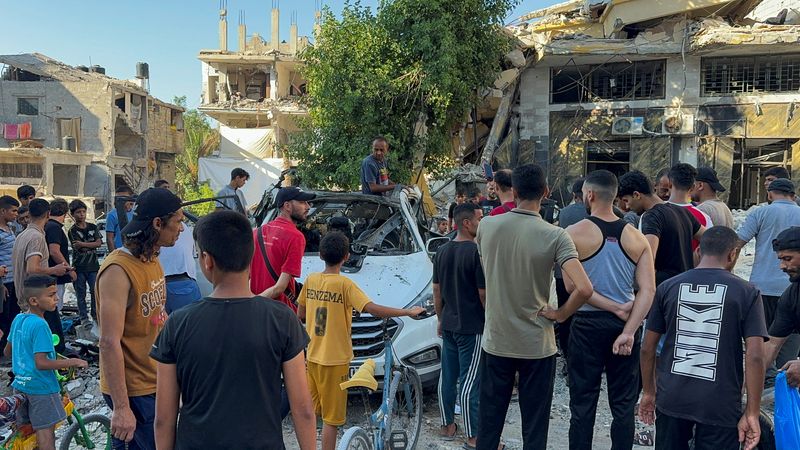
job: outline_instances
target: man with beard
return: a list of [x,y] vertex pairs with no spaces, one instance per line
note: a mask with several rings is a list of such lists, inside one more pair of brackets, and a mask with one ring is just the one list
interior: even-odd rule
[[[791,283],[785,290],[778,301],[774,319],[769,328],[769,340],[766,345],[766,354],[765,363],[768,370],[779,354],[788,337],[800,332],[800,227],[796,226],[783,230],[772,242],[773,249],[777,254],[781,270],[787,274]],[[787,382],[794,387],[800,387],[800,359],[792,359],[785,362],[781,368],[786,374]]]
[[315,198],[315,194],[308,193],[296,187],[284,187],[279,190],[276,203],[279,213],[277,218],[254,231],[255,250],[251,263],[250,288],[253,293],[285,303],[295,312],[297,311],[296,299],[300,290],[295,279],[301,275],[301,265],[306,243],[305,237],[297,228],[297,224],[306,220],[310,206],[308,201]]
[[378,195],[382,195],[386,192],[390,192],[395,189],[396,184],[390,180],[386,157],[389,150],[389,145],[387,139],[382,136],[378,136],[372,141],[373,153],[369,155],[362,161],[360,178],[362,187],[361,191],[365,194]]

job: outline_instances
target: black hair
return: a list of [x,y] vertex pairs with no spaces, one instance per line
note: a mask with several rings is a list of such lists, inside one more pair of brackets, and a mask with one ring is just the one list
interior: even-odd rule
[[17,190],[17,198],[21,200],[25,199],[31,196],[36,196],[36,189],[29,185],[21,185]]
[[154,187],[156,188],[160,188],[164,186],[164,185],[168,185],[170,184],[167,180],[161,179],[154,181]]
[[319,251],[321,259],[325,262],[327,266],[334,266],[344,261],[349,252],[349,241],[345,235],[338,231],[330,231],[322,239],[320,243]]
[[231,180],[235,180],[234,179],[239,177],[243,177],[248,180],[249,180],[250,176],[248,172],[241,168],[236,167],[238,168],[234,168],[231,172]]
[[667,167],[662,169],[660,169],[655,178],[655,182],[658,183],[663,176],[668,176],[670,169],[671,168]]
[[513,170],[512,177],[512,184],[518,196],[522,200],[539,200],[543,197],[547,187],[547,181],[543,169],[537,164],[528,164],[517,167]]
[[19,207],[20,205],[18,201],[13,197],[6,195],[4,195],[0,197],[0,209],[9,209],[12,207]]
[[18,298],[18,303],[21,309],[27,311],[29,308],[29,304],[28,300],[32,297],[38,297],[44,289],[56,285],[56,278],[48,275],[38,274],[31,274],[24,279],[23,284],[23,288],[21,294]]
[[71,214],[74,214],[77,210],[82,209],[88,209],[87,205],[82,201],[79,199],[74,199],[76,200],[72,200],[69,204],[69,210]]
[[197,244],[199,251],[209,254],[214,260],[216,266],[223,272],[238,273],[246,271],[250,265],[254,250],[253,233],[248,220],[240,213],[230,210],[221,210],[202,217],[197,223],[193,231],[193,237]]
[[494,173],[493,179],[500,191],[505,192],[509,191],[512,187],[512,171],[507,169],[502,169]]
[[738,237],[736,233],[733,229],[723,226],[713,226],[705,231],[700,241],[700,251],[702,255],[717,256],[725,256],[738,245]]
[[585,178],[581,177],[574,181],[571,192],[578,195],[582,194],[582,189],[585,182]]
[[50,204],[50,212],[51,216],[56,217],[65,216],[69,208],[67,201],[62,198],[55,198]]
[[763,177],[774,176],[777,178],[784,178],[789,179],[789,171],[785,168],[780,166],[776,166],[768,169],[763,173]]
[[20,206],[18,210],[18,215],[22,215],[26,213],[29,213],[29,207],[27,206]]
[[475,197],[479,197],[481,194],[481,192],[479,188],[473,187],[468,193],[467,197],[471,199]]
[[601,199],[609,202],[613,202],[617,195],[618,187],[618,180],[614,174],[607,170],[600,169],[590,172],[587,176],[584,183],[598,189],[592,189],[600,195]]
[[[123,244],[130,252],[134,257],[139,258],[143,256],[148,260],[152,260],[153,257],[156,256],[155,249],[156,244],[159,238],[159,233],[153,225],[152,219],[141,232],[133,236],[128,236],[123,234]],[[160,218],[163,225],[176,213],[171,213]],[[125,226],[120,223],[120,232],[124,231]]]
[[389,143],[387,139],[382,135],[378,135],[374,137],[371,142],[372,142],[373,145],[376,142],[383,142],[389,145]]
[[40,198],[36,198],[30,201],[28,206],[31,218],[36,219],[44,217],[50,210],[50,203],[44,199]]
[[678,163],[671,167],[668,174],[669,179],[673,186],[680,189],[688,190],[693,187],[697,175],[697,171],[691,164],[685,163]]
[[471,202],[465,202],[464,204],[458,205],[454,208],[453,215],[453,220],[456,224],[460,225],[465,219],[472,219],[475,215],[475,211],[481,209],[480,206],[476,205]]
[[631,171],[621,176],[618,181],[618,191],[617,195],[620,197],[628,195],[633,195],[634,192],[638,192],[643,195],[653,195],[653,186],[648,178],[640,171]]
[[126,193],[133,195],[134,194],[134,190],[130,187],[126,185],[122,185],[118,187],[117,187],[115,191],[115,194],[119,194]]

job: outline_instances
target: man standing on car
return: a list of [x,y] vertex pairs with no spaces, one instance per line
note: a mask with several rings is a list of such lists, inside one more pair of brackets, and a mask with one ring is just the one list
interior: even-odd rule
[[440,412],[442,419],[441,435],[446,439],[453,439],[458,431],[454,416],[456,402],[457,386],[462,390],[459,395],[468,447],[475,448],[478,425],[478,412],[480,388],[480,355],[484,323],[485,281],[477,246],[474,241],[483,210],[469,201],[457,207],[454,212],[455,219],[459,226],[456,238],[437,250],[433,263],[433,292],[439,331],[443,341],[442,370],[438,386]]
[[158,259],[160,248],[174,245],[183,229],[182,220],[181,200],[167,189],[150,188],[138,196],[134,216],[121,232],[124,237],[124,246],[108,255],[98,271],[96,293],[98,320],[100,327],[100,389],[108,406],[112,409],[111,427],[114,449],[150,450],[155,448],[154,428],[157,373],[155,361],[149,358],[151,348],[167,317],[165,309],[166,293],[164,272]]
[[390,192],[395,189],[396,184],[390,180],[388,168],[386,161],[386,156],[389,150],[389,145],[387,139],[382,136],[377,136],[372,143],[373,152],[365,158],[362,162],[360,175],[363,194],[381,195],[386,192]]
[[296,300],[300,290],[295,279],[301,276],[302,258],[305,252],[305,236],[297,229],[297,225],[305,221],[310,208],[309,201],[315,198],[315,194],[305,192],[298,187],[283,187],[278,192],[276,199],[277,217],[270,222],[254,230],[255,251],[251,262],[250,285],[253,294],[277,300],[288,305],[293,311],[297,311]]

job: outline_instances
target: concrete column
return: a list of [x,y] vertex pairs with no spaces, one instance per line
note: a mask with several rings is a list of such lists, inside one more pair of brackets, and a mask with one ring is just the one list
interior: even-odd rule
[[238,27],[238,51],[241,52],[245,52],[246,48],[246,25],[241,23]]
[[78,196],[82,197],[86,196],[85,193],[85,185],[86,165],[83,164],[79,166],[78,188],[77,190]]
[[297,52],[298,36],[298,27],[296,23],[292,23],[290,29],[290,42],[289,40],[290,48],[290,53],[294,56]]
[[270,99],[274,100],[278,100],[278,95],[277,88],[278,90],[277,77],[277,72],[274,65],[270,69]]
[[274,49],[280,49],[280,10],[277,8],[273,8],[271,14],[271,47]]
[[52,195],[53,193],[52,187],[54,184],[53,165],[53,161],[52,157],[48,155],[49,156],[45,156],[44,163],[44,176],[42,180],[42,184],[45,190],[44,195]]
[[227,11],[224,9],[220,10],[219,35],[219,46],[221,51],[227,52]]

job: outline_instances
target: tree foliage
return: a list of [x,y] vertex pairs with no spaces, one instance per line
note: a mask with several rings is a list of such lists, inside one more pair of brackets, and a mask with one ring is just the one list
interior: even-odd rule
[[[219,146],[220,138],[218,130],[211,127],[205,115],[195,109],[187,109],[184,114],[185,150],[176,156],[176,182],[177,194],[185,201],[213,197],[214,193],[207,183],[199,183],[198,179],[199,165],[199,158],[207,156]],[[213,211],[215,205],[210,202],[197,205],[192,208],[193,212],[200,215]],[[173,103],[186,108],[186,96],[174,97]]]
[[[500,30],[504,17],[517,0],[383,0],[376,14],[358,2],[346,2],[340,18],[326,8],[314,45],[304,52],[308,94],[309,118],[300,122],[301,132],[295,135],[287,150],[290,157],[307,163],[299,166],[299,175],[307,185],[317,187],[354,189],[359,185],[360,161],[371,151],[370,143],[375,135],[386,136],[390,143],[390,165],[393,180],[400,182],[408,181],[413,168],[417,167],[423,154],[426,169],[430,172],[442,171],[453,165],[451,135],[464,120],[477,98],[477,90],[491,84],[499,71],[502,57],[510,48],[510,42]],[[422,136],[414,130],[421,117],[428,131]]]

